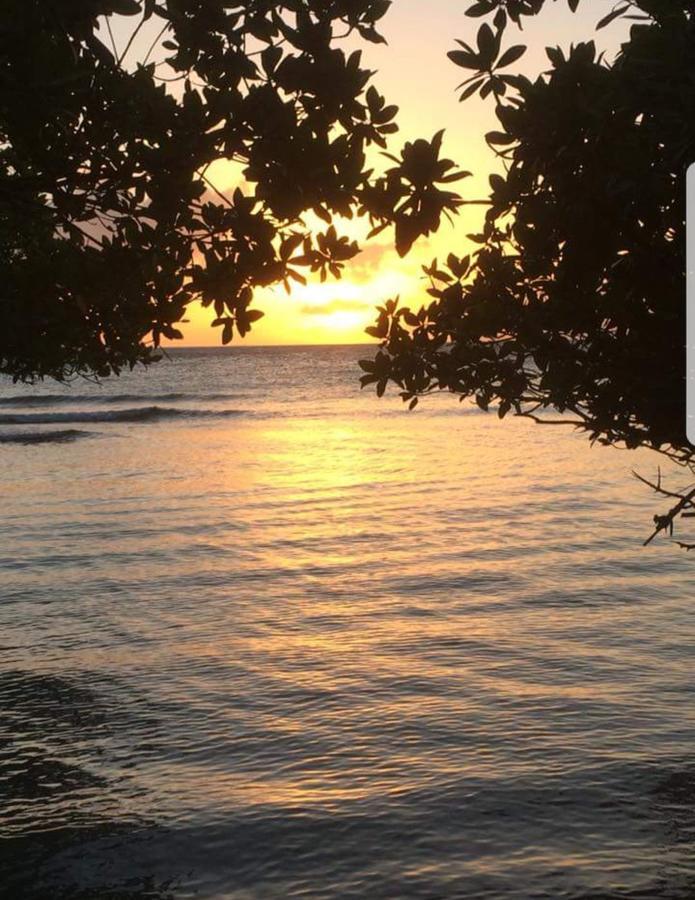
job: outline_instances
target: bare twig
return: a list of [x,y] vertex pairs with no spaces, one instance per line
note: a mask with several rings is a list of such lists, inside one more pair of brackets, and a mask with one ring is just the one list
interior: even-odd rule
[[556,425],[573,426],[576,428],[582,428],[586,427],[586,423],[581,420],[566,419],[561,420],[551,419],[546,419],[536,416],[529,412],[523,412],[519,414],[522,417],[528,418],[540,425]]
[[146,20],[146,16],[144,13],[143,16],[139,23],[132,32],[126,45],[117,60],[117,64],[121,66],[133,43],[143,26]]
[[[672,537],[676,520],[680,517],[693,517],[693,513],[685,512],[689,509],[695,509],[695,487],[691,485],[683,491],[677,492],[665,489],[662,485],[661,471],[659,467],[656,482],[650,480],[633,471],[633,476],[659,494],[679,501],[663,515],[653,515],[655,528],[652,534],[645,540],[643,545],[647,546],[662,532],[667,532]],[[686,550],[695,549],[695,544],[691,544],[675,541],[676,544]]]
[[114,58],[116,60],[118,60],[118,52],[113,34],[108,16],[106,16],[105,20],[109,36]]

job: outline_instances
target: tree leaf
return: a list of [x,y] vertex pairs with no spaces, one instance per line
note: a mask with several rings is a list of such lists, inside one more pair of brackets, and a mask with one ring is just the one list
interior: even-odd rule
[[596,25],[596,29],[599,30],[607,26],[616,19],[620,17],[631,8],[629,4],[625,4],[616,8],[611,12],[602,18]]
[[454,50],[447,53],[448,58],[458,66],[465,68],[477,70],[481,69],[481,60],[478,55],[462,50]]
[[515,62],[523,56],[527,49],[525,45],[515,45],[508,48],[499,59],[496,64],[496,68],[502,68]]

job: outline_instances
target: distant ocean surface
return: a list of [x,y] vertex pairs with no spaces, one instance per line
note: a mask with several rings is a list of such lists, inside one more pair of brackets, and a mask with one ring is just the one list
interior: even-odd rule
[[9,900],[280,900],[286,898],[377,900],[628,900],[695,898],[695,558],[660,541],[642,549],[653,515],[669,505],[633,480],[631,468],[653,476],[658,457],[596,447],[571,431],[483,414],[447,396],[434,397],[409,414],[398,397],[359,393],[357,360],[369,347],[177,351],[157,366],[105,382],[26,387],[0,382],[0,896]]

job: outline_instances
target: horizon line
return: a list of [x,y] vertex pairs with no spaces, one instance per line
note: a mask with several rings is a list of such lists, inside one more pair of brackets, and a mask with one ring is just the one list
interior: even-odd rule
[[160,346],[158,349],[163,351],[178,350],[203,350],[201,349],[209,350],[258,349],[283,349],[317,347],[364,347],[375,347],[380,346],[376,343],[368,342],[356,342],[342,343],[339,342],[335,343],[311,343],[303,344],[299,343],[283,344],[248,344],[244,345],[240,343],[224,345],[220,344],[210,345],[193,345],[169,344]]

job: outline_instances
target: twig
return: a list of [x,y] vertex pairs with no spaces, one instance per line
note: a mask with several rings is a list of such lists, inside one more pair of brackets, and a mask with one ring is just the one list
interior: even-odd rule
[[111,45],[113,52],[114,60],[118,60],[118,53],[114,37],[108,16],[106,15],[105,20],[109,36]]
[[[687,509],[695,506],[695,487],[689,487],[684,494],[666,490],[661,484],[661,471],[659,467],[656,484],[633,471],[633,476],[659,494],[679,501],[665,515],[654,515],[655,531],[643,542],[643,546],[648,546],[662,531],[668,531],[672,535],[675,521]],[[686,550],[695,549],[695,545],[691,545],[675,542]]]
[[145,56],[141,65],[146,66],[148,62],[151,55],[155,49],[160,40],[166,32],[170,27],[170,22],[166,22],[158,34],[153,41],[146,55]]
[[558,425],[573,426],[579,428],[583,428],[587,427],[585,422],[581,420],[562,420],[546,419],[536,416],[529,412],[521,412],[519,415],[530,419],[536,423],[542,425]]
[[146,21],[146,17],[143,13],[143,16],[136,28],[132,32],[126,45],[117,60],[117,64],[121,66],[135,39]]

